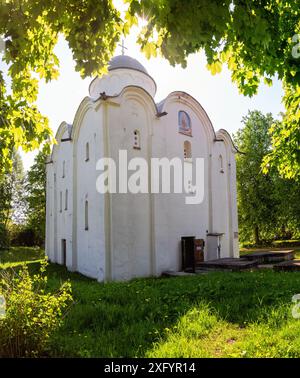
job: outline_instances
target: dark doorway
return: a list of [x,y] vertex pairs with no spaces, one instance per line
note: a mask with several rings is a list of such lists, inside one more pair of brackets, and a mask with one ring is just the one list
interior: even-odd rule
[[181,238],[182,254],[182,270],[188,272],[194,272],[195,270],[195,265],[194,246],[195,236],[187,236]]
[[194,272],[198,265],[204,261],[204,249],[205,243],[203,239],[197,239],[193,236],[190,236],[181,238],[182,252],[182,270],[188,272]]

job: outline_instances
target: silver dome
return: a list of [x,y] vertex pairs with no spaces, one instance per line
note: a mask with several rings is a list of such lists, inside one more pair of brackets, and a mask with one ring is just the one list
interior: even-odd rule
[[136,70],[144,73],[148,75],[148,73],[144,66],[139,62],[135,59],[129,56],[125,55],[118,55],[110,60],[108,69],[109,71],[122,68]]

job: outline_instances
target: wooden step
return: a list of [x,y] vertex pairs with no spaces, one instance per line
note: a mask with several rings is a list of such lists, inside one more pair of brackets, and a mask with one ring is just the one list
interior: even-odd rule
[[281,271],[292,272],[299,271],[300,273],[300,260],[293,260],[289,261],[285,261],[274,265],[273,269],[276,271]]
[[191,276],[195,275],[195,273],[191,273],[180,271],[181,272],[173,271],[164,271],[163,273],[162,271],[162,276],[165,277],[176,277]]

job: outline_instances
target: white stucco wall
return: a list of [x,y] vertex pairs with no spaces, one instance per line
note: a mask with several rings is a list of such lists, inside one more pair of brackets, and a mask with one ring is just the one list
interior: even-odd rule
[[[193,236],[204,239],[206,238],[206,233],[209,229],[209,177],[208,173],[209,167],[209,153],[211,141],[204,127],[203,122],[192,108],[188,100],[183,97],[173,96],[165,105],[163,110],[169,113],[160,119],[159,124],[155,129],[153,144],[154,148],[154,156],[165,156],[171,159],[178,156],[184,162],[184,142],[188,141],[191,143],[193,159],[200,158],[204,159],[204,199],[202,203],[198,204],[186,204],[185,199],[188,193],[166,195],[168,194],[155,194],[155,224],[157,275],[166,270],[177,270],[181,269],[181,236]],[[192,137],[178,133],[178,112],[182,110],[186,111],[189,115],[191,119],[192,129]],[[188,162],[184,165],[195,165],[195,160],[192,163]]]
[[46,204],[46,237],[45,246],[46,254],[50,261],[55,261],[54,254],[54,181],[53,164],[50,160],[46,165]]
[[[150,194],[135,194],[129,193],[125,194],[110,194],[111,258],[111,279],[122,280],[137,277],[148,276],[152,274],[152,234],[151,205]],[[141,91],[129,89],[122,94],[118,105],[108,105],[108,131],[109,157],[113,158],[117,163],[119,158],[119,150],[127,150],[128,154],[128,162],[133,158],[138,157],[142,157],[148,162],[151,154],[151,131],[153,116],[148,109],[149,105],[145,103],[145,99]],[[140,134],[141,150],[134,149],[134,130],[139,130]]]
[[[223,233],[221,240],[221,257],[231,257],[230,246],[230,238],[231,232],[229,228],[229,219],[230,211],[228,203],[228,182],[230,173],[229,168],[229,159],[224,142],[220,141],[214,143],[213,149],[212,160],[212,219],[213,217],[212,226],[213,224],[212,233]],[[220,157],[223,162],[223,169],[221,165]]]
[[[74,138],[74,156],[75,162],[74,169],[76,172],[75,181],[76,195],[74,202],[76,209],[76,237],[76,250],[77,270],[81,273],[99,280],[103,280],[105,273],[105,247],[104,224],[104,199],[96,190],[96,177],[97,179],[96,162],[103,156],[102,123],[102,111],[101,107],[96,108],[92,104],[86,105],[81,114]],[[88,201],[88,230],[85,230],[85,201]],[[86,162],[86,143],[89,143],[89,160]]]
[[[67,267],[72,267],[72,215],[73,211],[72,207],[73,167],[72,153],[73,147],[71,141],[67,140],[62,142],[61,139],[69,139],[68,129],[66,124],[61,124],[56,138],[58,143],[54,148],[50,161],[47,165],[47,210],[46,215],[47,219],[46,228],[46,253],[52,262],[63,263],[62,246],[62,239],[66,239],[66,263]],[[67,210],[66,207],[66,191],[68,191],[67,200]],[[63,178],[63,164],[65,167],[65,173]],[[62,202],[60,205],[60,196],[62,196]]]

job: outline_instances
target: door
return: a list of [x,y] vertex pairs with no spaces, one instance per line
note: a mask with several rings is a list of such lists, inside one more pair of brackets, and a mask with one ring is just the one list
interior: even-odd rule
[[194,247],[195,265],[196,265],[204,261],[204,249],[205,243],[203,239],[195,239],[194,243]]
[[216,260],[221,258],[221,239],[222,235],[225,235],[222,233],[211,233],[207,234],[207,246],[208,260]]

